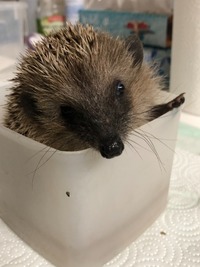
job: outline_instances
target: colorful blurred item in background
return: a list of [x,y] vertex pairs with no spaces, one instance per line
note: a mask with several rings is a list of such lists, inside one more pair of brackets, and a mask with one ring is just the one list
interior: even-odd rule
[[138,34],[144,46],[145,60],[157,66],[158,74],[164,76],[164,84],[167,90],[169,85],[171,54],[172,28],[172,15],[164,14],[147,13],[133,12],[126,12],[107,10],[86,10],[80,10],[79,15],[80,22],[84,24],[90,24],[99,29],[106,31],[110,33],[114,36],[119,36],[125,38],[134,33]]
[[90,24],[99,29],[109,32],[114,36],[128,37],[132,31],[136,31],[142,34],[143,38],[143,44],[149,46],[161,47],[163,48],[170,47],[171,45],[172,34],[169,34],[173,31],[169,28],[173,27],[171,22],[172,18],[167,15],[161,14],[156,14],[133,12],[122,12],[107,10],[88,10],[84,9],[79,11],[79,19],[81,23],[86,24]]
[[65,25],[65,1],[63,0],[38,0],[37,11],[37,29],[38,33],[46,35],[48,34],[53,30],[55,31],[60,29],[61,28]]
[[134,33],[138,34],[138,35],[142,41],[144,39],[144,35],[147,34],[152,34],[155,32],[150,29],[150,25],[146,23],[143,21],[139,22],[141,21],[130,21],[130,23],[129,21],[125,27],[129,29],[130,29],[130,33]]

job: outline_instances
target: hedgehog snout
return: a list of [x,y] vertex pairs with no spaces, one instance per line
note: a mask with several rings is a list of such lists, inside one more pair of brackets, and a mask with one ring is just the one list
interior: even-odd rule
[[104,139],[101,143],[99,147],[100,152],[103,157],[108,159],[121,155],[124,149],[124,145],[120,137],[116,137],[112,138]]

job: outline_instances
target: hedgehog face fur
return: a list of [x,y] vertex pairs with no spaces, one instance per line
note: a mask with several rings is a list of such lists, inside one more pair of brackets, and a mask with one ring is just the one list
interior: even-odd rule
[[133,129],[149,121],[149,115],[147,111],[153,106],[155,97],[158,91],[159,86],[151,70],[143,62],[143,52],[141,43],[135,35],[126,40],[122,40],[110,36],[106,33],[94,31],[91,26],[74,25],[68,24],[65,28],[44,38],[42,42],[37,44],[34,51],[28,51],[19,64],[11,93],[8,97],[7,112],[4,123],[7,127],[35,140],[59,150],[67,151],[84,149],[90,147],[100,152],[103,157],[110,158],[121,154],[128,136]]

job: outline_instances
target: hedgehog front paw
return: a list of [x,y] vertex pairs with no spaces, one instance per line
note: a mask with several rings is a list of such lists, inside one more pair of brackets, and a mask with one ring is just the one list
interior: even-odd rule
[[180,107],[185,101],[185,99],[184,94],[186,93],[183,93],[181,94],[177,97],[171,101],[167,103],[167,104],[169,108],[169,110],[173,110],[172,109]]

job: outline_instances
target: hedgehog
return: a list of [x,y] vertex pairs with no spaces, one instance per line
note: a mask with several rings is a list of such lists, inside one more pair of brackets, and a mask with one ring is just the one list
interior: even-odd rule
[[45,37],[35,45],[34,50],[28,50],[21,58],[17,68],[10,93],[7,97],[6,112],[4,119],[4,125],[18,133],[61,151],[75,151],[92,148],[100,152],[102,156],[109,159],[121,154],[129,135],[135,129],[172,109],[180,106],[184,101],[183,93],[168,103],[156,104],[159,93],[162,89],[162,83],[151,66],[147,65],[143,59],[143,46],[137,35],[133,34],[127,38],[113,37],[108,33],[95,29],[91,26],[78,23],[74,25],[68,23],[64,28]]

